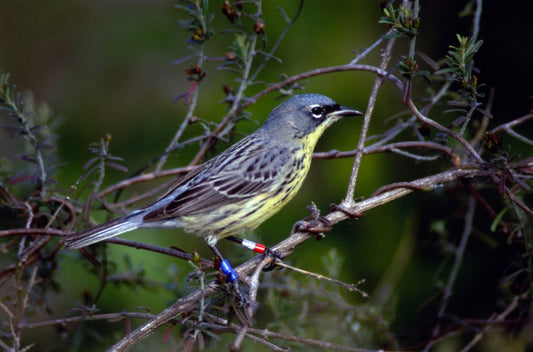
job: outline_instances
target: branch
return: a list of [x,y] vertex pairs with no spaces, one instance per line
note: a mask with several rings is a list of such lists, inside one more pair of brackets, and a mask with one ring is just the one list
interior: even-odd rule
[[255,34],[251,39],[249,45],[249,49],[242,73],[242,76],[239,80],[241,83],[233,99],[233,103],[226,117],[219,124],[213,133],[213,137],[207,141],[193,159],[190,165],[197,165],[201,159],[213,144],[218,134],[223,131],[225,126],[236,117],[241,108],[240,103],[243,99],[245,90],[248,88],[251,71],[254,60],[256,53],[257,37]]
[[[455,260],[449,276],[447,284],[444,290],[441,304],[436,318],[440,321],[443,318],[450,299],[459,269],[462,263],[468,240],[472,231],[473,225],[476,202],[474,196],[469,197],[468,207],[464,222],[463,231],[460,242],[455,253]],[[432,334],[432,338],[428,344],[424,349],[424,351],[429,351],[429,350],[437,340],[435,338],[441,330],[439,321],[434,328]]]
[[[407,142],[398,142],[385,145],[374,145],[364,148],[363,155],[367,155],[385,152],[390,152],[412,157],[418,160],[425,158],[426,157],[418,156],[410,153],[406,154],[398,151],[402,149],[412,148],[436,150],[445,154],[450,158],[454,166],[459,166],[460,162],[460,157],[456,154],[454,152],[452,148],[433,142],[405,141]],[[318,159],[346,158],[355,156],[358,152],[357,150],[342,152],[335,150],[331,150],[328,152],[318,152],[313,154],[313,158]]]
[[332,66],[329,67],[321,68],[305,72],[288,78],[276,84],[272,84],[267,88],[251,97],[251,98],[240,106],[240,110],[251,105],[261,97],[286,86],[301,80],[312,77],[336,72],[353,71],[363,71],[372,72],[392,82],[398,89],[403,90],[403,84],[400,79],[383,69],[371,65],[349,64],[344,65]]
[[17,327],[22,330],[31,329],[50,326],[65,325],[70,323],[93,320],[102,320],[115,321],[122,320],[130,318],[149,319],[154,317],[154,315],[150,313],[130,312],[120,312],[118,313],[93,314],[60,319],[57,319],[32,323],[27,323],[21,324]]
[[515,296],[507,308],[500,314],[491,316],[486,323],[482,331],[478,332],[474,337],[460,352],[466,352],[471,350],[481,339],[488,331],[493,325],[504,320],[504,319],[518,308],[520,307],[520,301],[523,299],[527,299],[525,294],[519,296]]
[[240,111],[256,102],[259,98],[272,92],[282,89],[283,87],[304,79],[311,77],[335,72],[352,71],[364,71],[376,73],[379,76],[385,78],[390,81],[401,90],[403,89],[403,84],[397,77],[382,69],[369,65],[354,65],[348,64],[344,65],[334,66],[312,70],[288,78],[276,84],[271,85],[262,91],[249,98],[239,106],[234,106],[228,113],[213,132],[210,140],[206,142],[193,161],[190,165],[194,165],[198,163],[201,157],[212,145],[217,136],[224,130],[226,126]]
[[505,124],[498,126],[489,132],[493,134],[502,131],[504,131],[526,144],[533,145],[533,140],[529,139],[526,137],[519,134],[512,129],[514,127],[524,123],[532,119],[533,119],[533,114],[530,113],[517,119],[511,121]]
[[[471,178],[488,176],[489,171],[480,169],[464,167],[455,169],[409,182],[410,187],[402,187],[391,189],[362,201],[351,204],[347,210],[358,214],[375,208],[411,193],[415,189],[432,190],[444,184],[456,181],[465,178]],[[158,328],[180,315],[195,309],[200,299],[216,294],[219,290],[217,281],[211,281],[205,287],[204,291],[198,290],[179,300],[150,320],[127,335],[107,351],[124,351],[150,335]],[[298,245],[313,237],[314,233],[306,232],[297,232],[271,248],[275,252],[279,253],[283,258],[289,256]],[[246,280],[245,278],[256,270],[258,265],[264,265],[268,261],[273,261],[272,258],[259,255],[242,264],[235,269],[241,280]],[[345,211],[333,211],[325,216],[330,225],[336,224],[351,217]]]
[[[224,131],[226,126],[240,111],[256,102],[258,99],[267,94],[280,89],[297,81],[311,77],[330,73],[348,71],[362,71],[373,72],[383,79],[391,81],[399,90],[403,90],[403,82],[389,72],[377,67],[369,65],[357,65],[347,64],[317,69],[305,72],[288,78],[276,84],[271,85],[267,88],[248,99],[240,105],[234,105],[230,110],[226,116],[218,125],[202,148],[197,154],[195,158],[188,166],[162,171],[157,171],[133,177],[110,186],[97,194],[97,198],[101,199],[111,193],[126,187],[137,183],[144,182],[167,176],[176,175],[189,172],[195,168],[201,157],[212,145],[217,136]],[[242,91],[239,97],[242,97]],[[236,102],[241,99],[235,99]]]
[[[177,248],[167,248],[149,244],[117,237],[105,240],[106,243],[112,243],[126,246],[130,247],[167,255],[173,257],[190,261],[194,261],[194,255]],[[213,261],[201,258],[201,263],[203,266],[213,268],[214,266]]]
[[[365,114],[363,123],[357,145],[357,152],[354,159],[352,170],[343,204],[343,206],[353,203],[355,192],[356,183],[358,176],[362,160],[364,145],[365,147],[368,132],[372,115],[377,99],[377,97],[381,87],[385,81],[385,76],[380,76],[375,79]],[[391,58],[392,51],[395,41],[394,39],[390,39],[382,56],[380,67],[381,71],[386,69]]]
[[458,141],[462,145],[463,145],[475,161],[476,161],[480,164],[484,164],[485,162],[472,146],[459,134],[445,127],[433,120],[425,116],[418,110],[413,101],[410,98],[407,103],[413,113],[421,122],[425,123],[430,126],[441,132],[446,134]]
[[167,170],[148,173],[137,176],[124,180],[112,185],[98,193],[97,196],[98,198],[102,198],[106,196],[111,193],[123,188],[130,186],[137,183],[145,182],[168,176],[173,176],[181,174],[185,174],[195,169],[197,166],[184,166],[186,167],[181,167]]

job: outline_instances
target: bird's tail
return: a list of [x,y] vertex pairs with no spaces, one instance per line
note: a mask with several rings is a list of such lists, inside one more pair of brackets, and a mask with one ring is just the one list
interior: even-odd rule
[[67,249],[75,249],[84,247],[107,239],[138,228],[140,223],[138,215],[139,214],[133,213],[132,214],[122,217],[117,218],[105,223],[86,230],[65,236],[63,240]]

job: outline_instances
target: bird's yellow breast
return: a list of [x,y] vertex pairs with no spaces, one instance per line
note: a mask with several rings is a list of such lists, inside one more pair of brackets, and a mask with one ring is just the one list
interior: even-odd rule
[[201,236],[213,235],[220,239],[232,235],[254,229],[266,220],[275,214],[293,198],[301,187],[310,167],[311,154],[303,148],[294,148],[291,154],[291,164],[284,168],[284,174],[279,181],[263,192],[247,199],[242,199],[223,206],[217,211],[211,211],[190,216],[180,216],[180,226],[187,232],[194,233]]

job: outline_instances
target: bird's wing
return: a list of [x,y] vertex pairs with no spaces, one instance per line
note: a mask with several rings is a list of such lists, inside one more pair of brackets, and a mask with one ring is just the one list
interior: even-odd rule
[[288,149],[280,146],[265,148],[260,143],[247,145],[241,143],[241,148],[231,148],[208,163],[192,177],[187,177],[186,182],[180,182],[177,187],[168,192],[166,197],[173,197],[172,201],[168,202],[166,206],[152,211],[145,216],[144,221],[161,220],[181,216],[190,215],[202,211],[208,211],[212,207],[216,208],[261,194],[270,192],[283,176],[283,169],[290,166],[290,155]]

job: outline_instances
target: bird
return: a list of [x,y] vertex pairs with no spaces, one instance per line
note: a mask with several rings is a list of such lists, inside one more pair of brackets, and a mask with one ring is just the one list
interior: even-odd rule
[[362,115],[360,111],[340,105],[330,98],[320,94],[299,94],[291,97],[273,109],[262,126],[221,153],[175,181],[163,195],[149,205],[97,226],[65,236],[63,240],[67,249],[78,249],[139,228],[180,228],[186,232],[204,237],[208,246],[221,259],[221,269],[231,283],[237,279],[237,275],[227,260],[223,258],[216,246],[218,240],[254,229],[277,212],[296,195],[309,171],[313,151],[319,139],[326,129],[342,117]]

